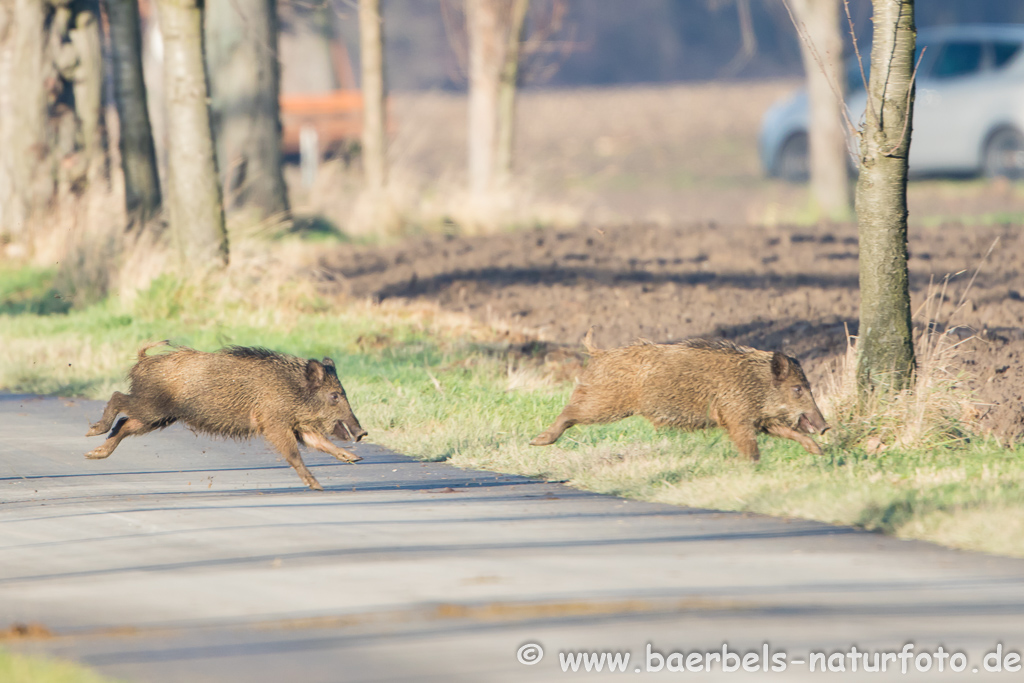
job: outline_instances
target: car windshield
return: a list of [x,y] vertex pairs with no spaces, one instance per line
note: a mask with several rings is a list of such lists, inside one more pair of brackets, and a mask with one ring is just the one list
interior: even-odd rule
[[[1013,61],[1021,51],[1022,43],[1008,39],[986,41],[961,39],[947,42],[939,41],[918,42],[915,60],[918,78],[944,80],[967,76],[987,70],[1001,70]],[[845,62],[846,93],[855,93],[865,90],[865,82],[870,76],[870,44],[860,50],[863,63],[863,77],[856,57],[852,57]]]
[[1020,49],[1021,44],[1016,42],[1004,42],[1000,41],[993,44],[993,51],[994,67],[998,69],[1002,68],[1011,61]]
[[982,67],[983,55],[983,44],[975,41],[957,41],[949,43],[942,47],[930,74],[935,79],[945,79],[966,76],[980,71]]

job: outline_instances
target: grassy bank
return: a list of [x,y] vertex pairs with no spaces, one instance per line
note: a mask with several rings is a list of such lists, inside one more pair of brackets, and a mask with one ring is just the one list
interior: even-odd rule
[[10,653],[0,649],[0,681],[7,683],[113,683],[113,679],[105,677],[71,662]]
[[[655,430],[639,417],[609,425],[573,428],[554,446],[533,449],[526,444],[556,416],[569,396],[574,357],[557,362],[529,344],[510,344],[506,335],[430,306],[377,305],[324,299],[302,282],[248,280],[238,273],[199,285],[185,286],[165,277],[130,302],[109,300],[79,310],[46,305],[61,295],[50,287],[51,272],[0,271],[0,386],[7,390],[107,399],[114,389],[125,389],[124,376],[142,342],[165,339],[209,351],[228,344],[260,345],[304,357],[333,356],[357,414],[372,440],[418,458],[448,461],[455,465],[564,480],[577,487],[634,498],[683,505],[801,517],[860,526],[902,537],[926,539],[957,547],[1024,556],[1024,447],[1006,448],[988,438],[937,440],[924,447],[853,445],[842,429],[824,442],[825,456],[812,456],[790,441],[761,437],[762,461],[753,464],[737,457],[729,439],[719,430],[691,434]],[[82,438],[82,453],[94,442]]]

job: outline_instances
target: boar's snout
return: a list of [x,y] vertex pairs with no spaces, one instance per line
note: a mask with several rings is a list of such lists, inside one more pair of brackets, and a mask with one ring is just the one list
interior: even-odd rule
[[359,441],[368,434],[353,417],[353,424],[348,424],[340,420],[337,421],[332,433],[335,437],[343,441]]
[[820,412],[816,410],[811,413],[801,413],[797,426],[799,430],[809,434],[823,434],[831,428],[824,419]]

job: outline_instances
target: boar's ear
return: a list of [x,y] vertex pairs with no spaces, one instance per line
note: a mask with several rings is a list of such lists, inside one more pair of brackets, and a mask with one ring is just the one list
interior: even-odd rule
[[333,360],[328,357],[324,357],[321,362],[325,367],[331,368],[335,368],[335,364]]
[[325,379],[325,368],[320,362],[310,359],[307,363],[305,372],[308,388],[311,392],[315,392],[319,390],[323,384]]
[[776,386],[786,379],[790,373],[791,369],[789,359],[782,353],[777,351],[773,353],[771,361],[771,370],[773,382]]

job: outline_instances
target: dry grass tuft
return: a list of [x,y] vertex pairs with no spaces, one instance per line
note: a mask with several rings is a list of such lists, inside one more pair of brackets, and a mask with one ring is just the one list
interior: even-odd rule
[[957,323],[967,304],[967,295],[977,274],[977,269],[961,296],[948,315],[944,315],[944,304],[949,300],[950,275],[940,284],[930,283],[925,300],[914,317],[924,322],[915,342],[916,368],[911,387],[895,392],[875,391],[865,398],[859,394],[857,380],[857,353],[855,337],[849,336],[846,354],[838,360],[826,379],[827,388],[822,401],[825,415],[835,427],[831,440],[842,448],[862,447],[869,453],[877,453],[890,448],[907,449],[946,447],[965,442],[982,432],[979,423],[980,409],[958,358],[966,344],[975,338],[967,326]]
[[524,391],[529,392],[553,389],[557,384],[549,372],[520,360],[515,360],[510,357],[507,361],[506,368],[507,387],[506,392]]

